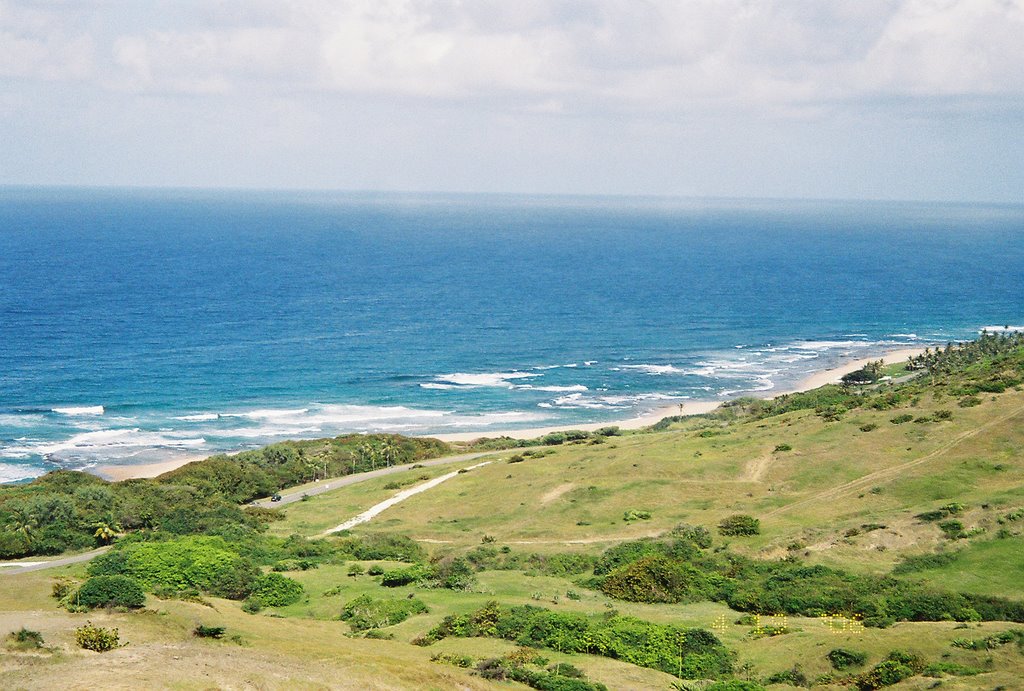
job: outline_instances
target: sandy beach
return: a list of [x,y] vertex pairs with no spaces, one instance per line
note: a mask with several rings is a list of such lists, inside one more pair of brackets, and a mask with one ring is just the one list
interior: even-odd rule
[[[522,429],[494,430],[428,435],[448,442],[466,442],[485,437],[493,438],[504,436],[527,439],[569,429],[592,431],[605,427],[614,426],[627,430],[637,429],[652,425],[666,417],[677,415],[699,415],[716,409],[725,400],[707,400],[703,401],[688,401],[660,408],[644,415],[622,420],[566,426],[562,425]],[[881,359],[887,364],[900,362],[924,352],[924,347],[891,351],[881,355],[847,362],[837,367],[812,374],[798,384],[795,388],[785,391],[765,391],[761,395],[766,398],[773,398],[780,395],[810,390],[827,384],[839,382],[843,375],[861,368],[868,362]],[[208,456],[192,456],[143,465],[116,465],[98,466],[93,471],[98,475],[112,481],[142,478],[152,478]]]

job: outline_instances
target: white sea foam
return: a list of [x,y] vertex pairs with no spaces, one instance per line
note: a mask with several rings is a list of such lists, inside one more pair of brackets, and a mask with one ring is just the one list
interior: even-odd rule
[[527,372],[514,371],[510,372],[476,373],[454,373],[435,376],[435,382],[450,384],[466,387],[491,387],[512,388],[510,381],[520,379],[538,377],[543,375]]
[[193,422],[200,422],[211,421],[219,419],[220,415],[216,413],[202,413],[200,414],[193,414],[175,417],[173,419],[182,421]]
[[297,409],[257,409],[249,411],[222,413],[221,417],[240,417],[258,420],[266,420],[285,419],[292,418],[303,415],[309,412],[309,408],[299,408]]
[[22,457],[31,456],[53,457],[59,460],[71,458],[92,458],[110,455],[121,457],[143,450],[156,448],[173,449],[200,448],[206,444],[206,439],[202,437],[184,437],[172,434],[144,431],[137,428],[128,429],[106,429],[80,433],[63,440],[49,441],[29,441],[20,446],[14,446],[3,449],[2,454],[9,457],[18,456]]
[[489,413],[452,416],[443,420],[442,424],[446,427],[490,427],[498,425],[518,424],[540,422],[550,419],[547,415],[517,411],[507,411],[509,412]]
[[424,389],[445,390],[449,390],[459,388],[456,384],[449,384],[430,382],[426,383],[420,383],[419,386]]
[[916,334],[912,333],[894,333],[890,334],[887,334],[887,337],[892,338],[900,338],[907,339],[916,340],[920,337]]
[[1001,332],[1020,332],[1024,331],[1024,325],[992,325],[988,326],[985,326],[979,329],[979,333],[986,331],[990,333]]
[[575,385],[559,386],[555,385],[549,386],[517,385],[513,388],[518,389],[531,390],[545,392],[584,392],[589,390],[587,386],[583,385]]
[[102,405],[84,406],[56,407],[52,408],[51,412],[64,415],[73,416],[79,416],[86,415],[90,416],[103,415],[105,411]]
[[19,465],[0,463],[0,483],[10,483],[33,478],[43,474],[47,471],[43,468],[29,465]]
[[637,370],[652,375],[681,374],[685,374],[687,371],[671,365],[637,364],[639,365],[622,365],[621,369]]

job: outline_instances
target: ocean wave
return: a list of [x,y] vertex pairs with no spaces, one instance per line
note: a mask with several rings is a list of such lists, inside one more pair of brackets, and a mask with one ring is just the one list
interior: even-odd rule
[[518,411],[458,415],[447,419],[442,423],[447,427],[471,427],[475,426],[486,427],[492,427],[496,425],[502,425],[528,423],[542,422],[551,418],[547,415]]
[[12,483],[30,479],[48,472],[43,468],[29,465],[11,464],[0,463],[0,483]]
[[434,376],[435,382],[458,385],[464,387],[492,387],[511,388],[510,380],[538,377],[543,375],[527,372],[513,371],[511,372],[474,373],[453,373]]
[[443,390],[448,390],[460,388],[458,385],[453,384],[449,384],[430,382],[425,383],[420,383],[419,386],[424,389]]
[[203,413],[199,414],[192,414],[174,417],[172,419],[181,421],[192,422],[204,422],[218,420],[220,416],[218,413]]
[[637,365],[623,365],[617,369],[637,370],[652,375],[681,374],[687,374],[686,370],[670,365],[639,364]]
[[202,437],[184,437],[160,432],[144,431],[138,428],[129,429],[106,429],[80,433],[62,440],[46,440],[30,441],[20,446],[12,446],[1,449],[0,454],[9,457],[20,457],[37,456],[60,459],[70,458],[95,457],[103,455],[115,455],[122,456],[131,451],[157,448],[170,449],[180,449],[199,448],[206,444],[206,439]]
[[986,331],[990,333],[999,332],[1001,333],[1006,332],[1020,332],[1024,331],[1024,325],[992,325],[988,326],[984,326],[979,329],[979,333]]
[[919,336],[914,333],[893,333],[885,335],[889,338],[900,338],[914,340],[918,340]]
[[515,389],[526,390],[530,390],[544,392],[584,392],[590,390],[586,385],[577,384],[573,385],[560,386],[556,385],[546,386],[520,385],[513,386]]
[[70,416],[79,416],[86,415],[91,416],[104,415],[105,409],[101,404],[94,406],[82,406],[56,407],[52,408],[50,412]]

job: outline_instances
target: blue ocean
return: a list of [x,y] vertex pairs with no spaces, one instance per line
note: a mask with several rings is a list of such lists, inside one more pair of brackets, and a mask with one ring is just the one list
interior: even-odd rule
[[0,481],[17,481],[54,469],[137,463],[251,447],[283,439],[325,436],[354,431],[392,431],[410,434],[497,430],[624,419],[680,402],[783,390],[817,370],[898,347],[934,344],[973,337],[985,326],[1015,325],[1024,321],[1024,207],[893,203],[374,194],[368,193],[0,188]]

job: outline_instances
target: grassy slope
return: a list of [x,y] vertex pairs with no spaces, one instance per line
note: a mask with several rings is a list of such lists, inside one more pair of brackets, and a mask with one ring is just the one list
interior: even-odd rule
[[[509,465],[510,451],[497,456],[500,461],[462,475],[388,510],[362,530],[392,530],[425,540],[434,552],[456,552],[478,545],[486,534],[518,551],[597,551],[616,541],[661,533],[682,521],[711,527],[730,513],[748,513],[762,518],[762,535],[730,541],[730,548],[752,555],[779,556],[791,553],[808,562],[884,574],[904,555],[961,547],[966,551],[953,564],[904,576],[954,588],[1024,599],[1023,540],[1018,536],[995,540],[996,518],[1024,504],[1024,393],[1010,391],[966,410],[927,394],[910,412],[919,417],[943,408],[953,410],[953,421],[894,425],[888,420],[903,410],[850,412],[840,422],[826,423],[809,411],[733,425],[715,436],[701,436],[704,420],[685,421],[664,432],[611,438],[604,444],[559,447],[555,454]],[[648,605],[615,602],[563,579],[512,572],[484,572],[477,593],[415,590],[432,611],[393,627],[394,642],[346,638],[347,626],[335,619],[343,603],[362,593],[404,596],[414,590],[385,591],[370,576],[348,577],[344,566],[327,566],[290,575],[306,584],[309,600],[280,611],[281,617],[241,614],[236,603],[215,600],[215,607],[150,599],[164,615],[92,614],[93,621],[114,622],[133,645],[105,656],[71,651],[70,629],[87,617],[60,612],[46,596],[52,573],[6,577],[0,596],[0,632],[27,625],[68,650],[55,656],[6,655],[0,659],[5,682],[14,687],[48,687],[71,676],[80,687],[110,684],[112,668],[131,686],[145,685],[202,688],[217,684],[316,688],[322,684],[358,688],[483,688],[489,685],[455,668],[429,662],[430,655],[443,650],[482,657],[510,649],[510,644],[492,640],[446,640],[426,649],[407,644],[447,614],[471,611],[489,599],[597,613],[613,608],[651,620],[706,627],[721,623],[720,636],[758,676],[787,668],[796,660],[812,678],[829,670],[823,654],[837,646],[866,650],[873,664],[893,648],[911,648],[929,658],[995,668],[981,677],[943,681],[943,689],[1010,687],[1024,676],[1024,658],[1012,645],[989,653],[950,648],[953,637],[979,637],[1008,628],[1006,624],[904,623],[885,630],[833,633],[819,620],[790,619],[793,634],[771,639],[751,639],[748,626],[732,624],[739,615],[718,604]],[[366,482],[286,507],[287,520],[273,524],[273,532],[311,534],[342,521],[395,493],[383,484],[450,471],[436,467]],[[606,659],[573,655],[572,662],[612,688],[668,688],[669,676]],[[976,537],[950,543],[935,524],[919,522],[913,515],[951,501],[966,503],[965,525],[987,529]],[[198,622],[225,625],[248,645],[193,641],[188,632]],[[631,508],[652,511],[651,520],[625,523],[623,513]],[[888,527],[848,537],[846,532],[872,522]],[[897,688],[925,688],[934,681],[917,678]],[[343,592],[330,597],[323,592],[340,584]],[[581,600],[566,599],[567,590],[578,591]],[[858,429],[869,422],[879,426],[868,433]],[[793,450],[774,451],[783,442]],[[1006,525],[1019,534],[1024,525]]]

